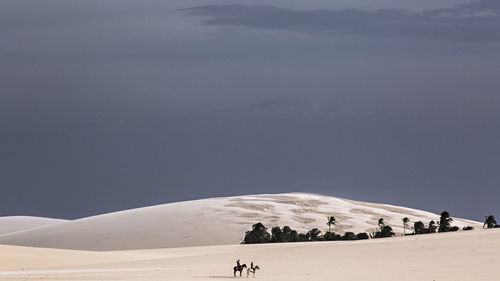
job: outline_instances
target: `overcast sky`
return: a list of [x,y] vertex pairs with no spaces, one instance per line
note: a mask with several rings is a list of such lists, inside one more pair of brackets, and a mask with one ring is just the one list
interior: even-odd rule
[[489,214],[500,216],[500,75],[500,0],[471,1],[463,0],[254,0],[85,0],[2,0],[0,8],[0,215],[26,215],[72,218],[161,203],[216,196],[303,191],[374,202],[396,204],[438,212],[446,209],[453,215],[480,220]]

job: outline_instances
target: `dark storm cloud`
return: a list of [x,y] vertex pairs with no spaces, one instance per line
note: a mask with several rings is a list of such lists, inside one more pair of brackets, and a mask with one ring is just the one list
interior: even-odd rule
[[471,3],[463,4],[458,6],[458,8],[468,9],[485,10],[500,10],[500,2],[496,0],[478,0],[476,1],[471,1]]
[[452,9],[440,9],[417,12],[387,9],[372,11],[367,11],[356,9],[334,10],[316,10],[304,11],[268,6],[222,5],[214,5],[195,7],[182,10],[190,15],[210,17],[203,22],[208,25],[223,25],[246,26],[268,29],[304,31],[330,35],[388,36],[393,37],[412,37],[436,39],[463,40],[467,41],[476,40],[500,40],[500,15],[498,1],[485,0],[475,3],[458,6]]
[[[143,0],[3,0],[0,7],[0,215],[34,215],[73,218],[142,206],[204,197],[297,191],[314,192],[356,199],[405,205],[437,212],[447,209],[453,214],[479,219],[488,213],[498,214],[500,141],[499,54],[498,40],[489,37],[497,31],[498,3],[484,1],[446,9],[409,12],[394,10],[336,10],[351,6],[365,9],[389,7],[395,3],[401,8],[446,7],[464,0],[380,0],[311,1],[258,0],[276,6],[218,6],[181,10],[193,6],[239,3],[231,0]],[[200,26],[200,19],[184,13],[199,14],[214,22]],[[263,28],[231,28],[220,24],[255,26]],[[320,33],[357,35],[353,36],[309,36]],[[427,40],[445,32],[447,40]],[[306,32],[277,32],[273,30],[297,30]]]
[[49,27],[57,27],[58,25],[85,24],[93,21],[106,22],[117,18],[136,17],[142,15],[156,13],[146,7],[132,7],[125,0],[121,6],[109,6],[114,1],[103,1],[99,3],[93,0],[82,2],[68,0],[70,1],[51,0],[44,2],[39,2],[27,0],[14,1],[10,0],[6,0],[3,5],[4,9],[0,10],[0,30],[4,31],[15,30],[41,29]]

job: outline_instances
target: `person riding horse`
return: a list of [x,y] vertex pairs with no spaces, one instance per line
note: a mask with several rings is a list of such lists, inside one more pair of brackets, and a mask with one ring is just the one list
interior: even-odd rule
[[246,264],[241,265],[240,262],[239,258],[236,262],[236,266],[233,268],[234,272],[234,276],[236,276],[236,272],[240,271],[240,277],[242,274],[242,272],[244,268],[247,268]]
[[247,277],[249,277],[249,274],[252,273],[253,275],[254,278],[255,276],[256,270],[259,270],[260,269],[258,265],[254,266],[253,262],[251,262],[250,268],[247,269]]

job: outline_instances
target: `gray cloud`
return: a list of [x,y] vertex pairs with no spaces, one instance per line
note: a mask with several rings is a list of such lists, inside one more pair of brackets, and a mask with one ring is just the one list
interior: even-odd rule
[[500,10],[500,2],[496,0],[480,0],[476,1],[473,1],[470,3],[460,5],[456,6],[459,8],[466,9],[477,9],[492,10],[496,10],[496,11]]
[[[178,11],[191,6],[243,3],[237,0],[87,0],[5,0],[0,2],[0,153],[0,215],[24,214],[72,218],[134,207],[195,198],[251,193],[309,191],[357,199],[406,205],[438,212],[447,209],[453,214],[480,219],[486,214],[498,212],[500,143],[499,54],[498,42],[487,37],[494,31],[498,4],[484,1],[448,9],[435,9],[419,12],[380,9],[394,6],[421,11],[425,7],[449,7],[464,0],[345,0],[341,1],[255,0],[284,8],[264,6],[228,6]],[[424,30],[424,38],[434,38],[445,30],[439,26],[448,19],[466,28],[446,36],[454,40],[423,40],[416,35]],[[200,18],[183,14],[198,14],[210,20],[223,19],[233,26],[199,25]],[[492,27],[479,32],[478,39],[468,33],[490,22]],[[263,25],[259,28],[232,28],[238,22],[247,26]],[[357,36],[310,36],[325,33]],[[273,29],[305,31],[301,32],[274,32]],[[331,17],[342,29],[334,31]],[[421,25],[429,22],[439,33]],[[338,10],[346,7],[357,7],[365,10]],[[416,30],[409,36],[404,32]]]
[[437,9],[418,12],[390,9],[371,11],[356,9],[332,10],[315,10],[303,11],[260,5],[253,6],[237,5],[211,5],[188,8],[181,10],[189,15],[196,16],[205,16],[209,18],[203,21],[207,25],[222,25],[245,26],[267,29],[302,31],[331,35],[351,35],[374,36],[409,37],[472,41],[470,40],[498,41],[500,37],[500,15],[498,2],[484,0],[479,2],[457,6],[451,9]]

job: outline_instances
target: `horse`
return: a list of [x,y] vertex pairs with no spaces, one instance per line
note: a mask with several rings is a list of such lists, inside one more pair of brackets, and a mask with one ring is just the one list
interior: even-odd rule
[[244,268],[247,268],[246,264],[244,264],[242,265],[238,267],[239,266],[234,266],[234,277],[236,277],[236,272],[238,272],[239,270],[240,274],[240,278],[242,276],[242,272]]
[[253,273],[253,277],[255,278],[255,274],[256,270],[259,270],[260,269],[258,265],[257,264],[254,268],[253,266],[253,270],[252,268],[248,268],[247,271],[247,278],[248,278],[250,273]]

